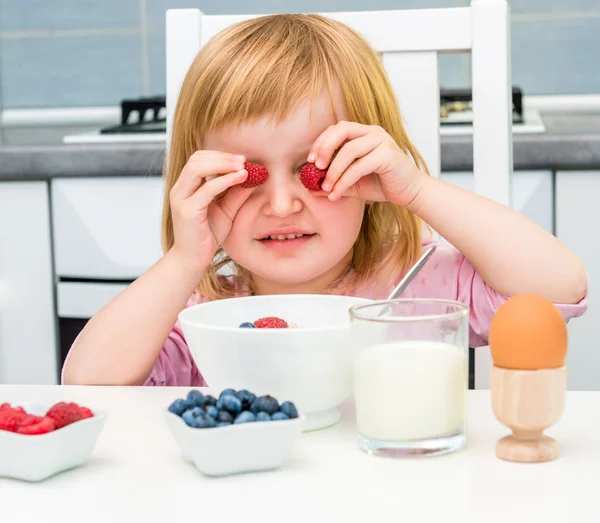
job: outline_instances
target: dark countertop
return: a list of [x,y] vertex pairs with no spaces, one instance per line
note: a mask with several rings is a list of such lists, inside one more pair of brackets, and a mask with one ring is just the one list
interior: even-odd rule
[[[99,176],[157,176],[161,174],[164,157],[164,144],[113,144],[91,145],[65,145],[57,143],[45,145],[18,145],[0,146],[0,180],[34,180],[76,176],[82,177]],[[547,129],[547,133],[530,135],[514,134],[513,139],[514,170],[565,170],[600,169],[600,113],[547,113],[542,116]],[[442,136],[442,171],[472,171],[472,138],[465,136]]]

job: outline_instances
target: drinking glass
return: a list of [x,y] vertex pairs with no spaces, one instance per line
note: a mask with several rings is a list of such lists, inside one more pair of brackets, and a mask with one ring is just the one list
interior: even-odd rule
[[460,302],[435,299],[398,299],[355,306],[350,309],[352,335],[357,349],[353,363],[357,426],[359,447],[368,453],[397,457],[447,454],[463,448],[466,444],[466,396],[468,388],[468,307]]

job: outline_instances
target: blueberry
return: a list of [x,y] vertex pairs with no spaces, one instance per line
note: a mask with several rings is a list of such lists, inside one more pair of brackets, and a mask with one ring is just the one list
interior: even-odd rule
[[176,399],[168,408],[169,411],[179,416],[180,416],[187,410],[193,406],[193,404],[183,399]]
[[234,423],[235,424],[239,424],[251,422],[255,422],[256,421],[256,417],[252,412],[248,411],[243,411],[235,418]]
[[207,406],[205,409],[207,415],[211,417],[216,420],[219,412],[216,406]]
[[288,401],[284,401],[281,405],[280,409],[281,413],[282,413],[286,414],[288,418],[293,419],[298,417],[298,413],[296,407],[292,402]]
[[236,393],[237,398],[241,400],[242,404],[242,410],[249,410],[252,404],[256,398],[256,395],[251,392],[247,390],[241,390]]
[[220,410],[222,411],[218,411],[218,414],[216,418],[217,422],[225,422],[232,423],[233,419],[232,415],[228,412],[224,410]]
[[290,419],[288,415],[282,412],[275,412],[271,417],[272,420],[275,421],[284,420],[288,420]]
[[220,397],[217,403],[216,407],[220,410],[225,410],[234,416],[238,414],[242,411],[242,403],[236,396],[232,395],[225,395]]
[[197,390],[190,390],[187,396],[187,401],[198,407],[202,407],[201,408],[205,406],[205,400],[204,396],[201,391]]
[[216,426],[216,421],[212,417],[208,416],[204,410],[198,407],[190,409],[183,414],[182,418],[187,425],[194,428],[211,428]]
[[220,395],[219,398],[220,400],[223,396],[227,395],[231,395],[236,396],[236,394],[237,394],[235,390],[230,388],[226,388],[228,389],[223,390]]
[[249,322],[245,322],[239,325],[240,328],[256,328],[256,327],[253,323]]
[[217,402],[217,399],[210,395],[206,395],[204,398],[204,404],[205,408],[208,406],[216,406]]
[[279,410],[279,405],[277,400],[269,395],[258,397],[252,404],[250,410],[255,414],[262,411],[267,413],[267,414],[271,415]]
[[200,416],[196,418],[196,425],[194,425],[198,428],[212,428],[216,426],[216,421],[211,417],[205,414],[202,416]]
[[199,415],[206,415],[202,408],[197,407],[193,407],[185,411],[182,416],[183,421],[190,427],[195,427],[196,419]]
[[221,427],[228,426],[232,425],[232,422],[228,422],[222,421],[223,422],[218,422],[216,423],[216,427]]
[[256,415],[256,421],[259,422],[265,421],[269,421],[271,420],[271,416],[265,412],[261,411]]

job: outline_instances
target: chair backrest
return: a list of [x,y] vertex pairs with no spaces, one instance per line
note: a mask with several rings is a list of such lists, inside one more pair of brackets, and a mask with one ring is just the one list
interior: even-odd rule
[[[396,95],[409,136],[426,161],[433,176],[438,177],[441,169],[440,138],[440,94],[438,57],[440,53],[459,52],[472,54],[473,153],[475,192],[506,205],[511,205],[512,143],[512,98],[510,72],[509,8],[506,0],[473,0],[470,7],[431,9],[321,13],[351,27],[364,36],[382,57],[383,63]],[[181,85],[191,63],[202,46],[217,33],[228,26],[261,15],[204,15],[199,9],[175,9],[166,12],[167,133],[170,137],[172,117]]]

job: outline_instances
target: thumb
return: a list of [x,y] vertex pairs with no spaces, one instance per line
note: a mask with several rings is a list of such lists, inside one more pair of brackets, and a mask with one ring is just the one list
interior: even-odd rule
[[233,221],[237,213],[241,207],[253,193],[255,188],[243,188],[239,186],[231,187],[218,202],[215,202],[221,209],[226,216],[232,221]]

